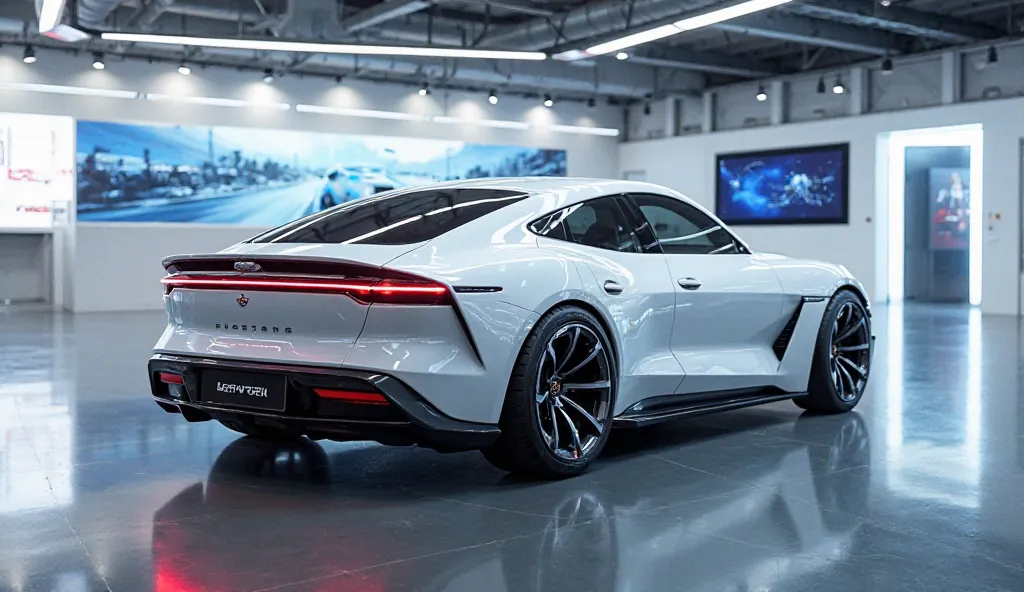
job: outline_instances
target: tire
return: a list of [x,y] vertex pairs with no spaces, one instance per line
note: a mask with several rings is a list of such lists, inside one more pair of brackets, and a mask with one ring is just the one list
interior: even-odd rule
[[522,347],[512,370],[500,420],[501,435],[496,443],[482,452],[486,459],[499,468],[513,473],[537,478],[554,479],[575,476],[585,471],[604,448],[609,434],[618,378],[611,342],[598,320],[589,311],[573,306],[562,306],[546,314],[536,325]]
[[814,350],[807,396],[794,399],[796,405],[811,412],[828,414],[845,413],[855,408],[863,394],[870,374],[871,358],[871,336],[870,319],[863,304],[857,296],[849,291],[843,290],[834,295],[823,315]]
[[294,439],[294,436],[281,429],[259,425],[249,422],[237,420],[219,420],[221,424],[233,431],[264,440],[279,441]]

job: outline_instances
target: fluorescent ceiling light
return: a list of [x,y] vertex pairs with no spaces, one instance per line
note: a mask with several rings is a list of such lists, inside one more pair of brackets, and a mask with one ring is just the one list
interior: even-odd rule
[[39,10],[38,18],[39,24],[39,32],[43,34],[56,28],[60,23],[64,8],[65,0],[43,0]]
[[93,88],[29,83],[0,83],[0,89],[18,90],[29,92],[39,92],[55,94],[104,97],[111,98],[124,98],[131,99],[138,98],[139,93],[132,91]]
[[337,108],[300,104],[295,107],[296,112],[362,117],[381,119],[416,121],[422,121],[426,119],[424,116],[407,113],[349,108]]
[[546,128],[557,132],[601,136],[616,137],[620,134],[620,130],[615,128],[605,128],[585,126],[561,125],[551,125],[549,126],[536,126],[534,127]]
[[213,38],[133,33],[114,33],[108,32],[101,35],[104,40],[121,42],[164,44],[228,49],[309,53],[427,57],[519,60],[542,61],[548,57],[542,52],[512,51],[439,47],[387,46],[302,42],[259,39]]
[[782,5],[792,0],[749,0],[728,7],[680,20],[670,24],[639,32],[590,47],[583,52],[591,56],[607,54],[645,43],[651,42],[683,32],[705,27]]
[[461,124],[478,125],[484,127],[488,127],[508,129],[517,129],[524,130],[529,128],[529,124],[525,122],[503,120],[481,119],[473,119],[444,116],[434,116],[430,120],[437,123],[454,124]]
[[234,99],[210,97],[193,96],[171,95],[150,93],[145,95],[146,99],[154,101],[169,101],[214,106],[244,108],[267,108],[284,111],[288,110],[292,107],[289,103],[270,102],[248,101]]

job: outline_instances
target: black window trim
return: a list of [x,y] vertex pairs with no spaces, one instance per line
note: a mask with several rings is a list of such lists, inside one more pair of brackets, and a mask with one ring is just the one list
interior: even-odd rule
[[[717,229],[724,231],[731,239],[735,249],[735,253],[730,253],[718,252],[729,247],[728,246],[720,247],[708,253],[704,253],[705,255],[738,254],[743,254],[750,255],[752,252],[745,242],[740,239],[728,228],[720,221],[716,221],[714,217],[708,216],[711,221],[717,225],[701,233],[710,233]],[[634,211],[634,215],[639,215],[649,226],[650,223],[630,193],[625,193],[621,195],[628,203],[630,209]],[[700,209],[685,201],[669,195],[649,191],[641,193],[646,195],[650,195],[680,202],[694,208],[697,212],[707,215]],[[655,240],[658,242],[659,246],[665,254],[674,254],[665,252],[663,247],[660,247],[661,242],[655,235]]]

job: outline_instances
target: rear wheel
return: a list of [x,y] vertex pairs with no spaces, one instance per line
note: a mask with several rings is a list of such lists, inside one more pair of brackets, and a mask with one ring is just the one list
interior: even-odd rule
[[577,307],[568,306],[554,310],[541,319],[523,346],[512,372],[500,421],[501,435],[497,443],[483,451],[484,456],[496,466],[507,471],[545,478],[567,477],[582,473],[600,453],[606,443],[610,428],[617,376],[609,339],[596,318],[588,312]]
[[852,410],[862,397],[870,373],[871,355],[871,337],[870,320],[863,303],[850,291],[841,291],[835,295],[824,313],[813,356],[808,395],[794,400],[797,405],[810,411],[822,413],[840,413]]

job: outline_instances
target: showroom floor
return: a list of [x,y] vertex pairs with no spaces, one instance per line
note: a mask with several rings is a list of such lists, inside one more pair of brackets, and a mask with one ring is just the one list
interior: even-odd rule
[[1024,590],[1024,396],[1020,380],[1022,332],[1018,320],[935,306],[876,312],[877,346],[872,384],[856,414],[806,418],[789,402],[614,435],[602,460],[584,477],[549,484],[510,479],[475,453],[441,455],[426,450],[303,441],[276,445],[244,439],[214,423],[188,424],[149,401],[144,369],[149,349],[162,327],[162,313],[53,315],[38,313],[0,314],[0,589],[16,591],[358,591],[428,590],[432,591],[777,590]]

